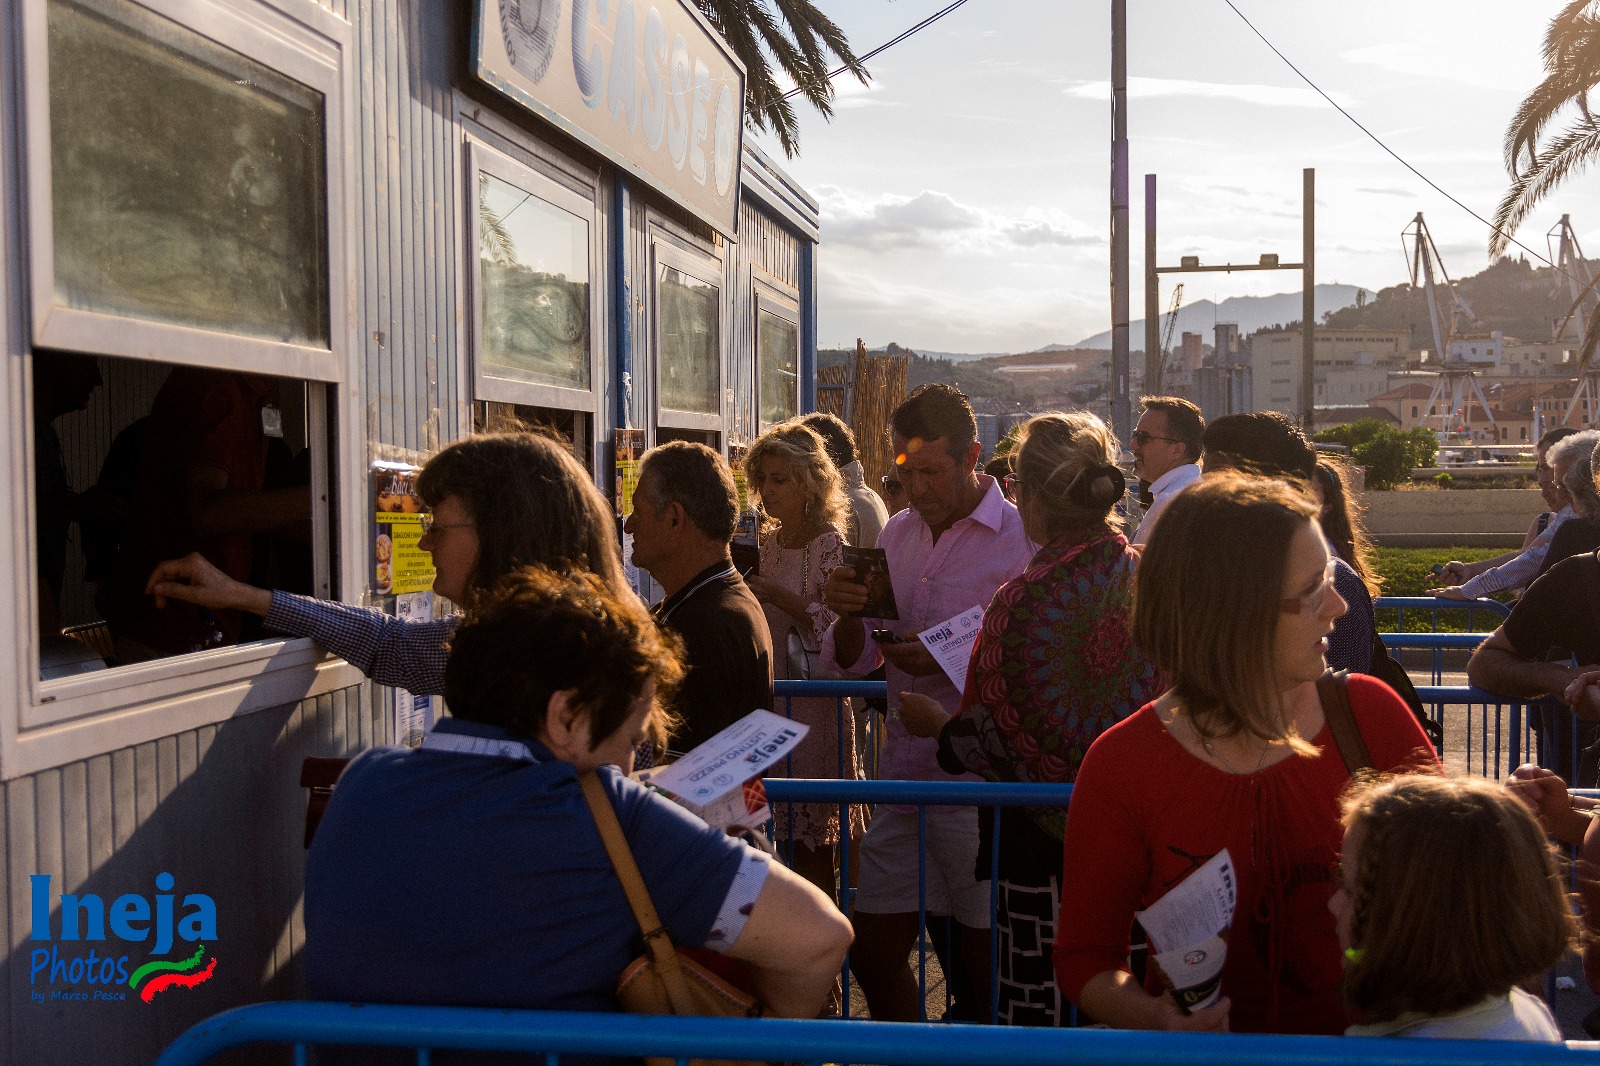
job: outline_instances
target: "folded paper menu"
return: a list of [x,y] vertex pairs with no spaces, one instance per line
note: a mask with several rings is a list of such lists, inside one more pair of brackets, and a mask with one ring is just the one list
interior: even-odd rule
[[765,710],[756,710],[729,726],[670,765],[638,771],[635,778],[671,798],[716,828],[757,828],[766,822],[770,814],[759,776],[790,754],[809,732],[810,727]]
[[1212,1005],[1220,996],[1221,973],[1226,956],[1226,941],[1222,938],[1232,924],[1237,898],[1237,886],[1229,852],[1224,848],[1148,908],[1134,915],[1150,938],[1154,960],[1172,984],[1172,996],[1184,1014]]

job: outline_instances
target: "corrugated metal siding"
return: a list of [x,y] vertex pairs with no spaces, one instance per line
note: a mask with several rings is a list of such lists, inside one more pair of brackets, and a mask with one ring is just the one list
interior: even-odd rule
[[[10,1014],[3,1054],[10,1063],[147,1063],[184,1028],[221,1009],[260,998],[303,994],[294,960],[304,942],[302,912],[304,792],[297,783],[304,756],[350,754],[387,739],[388,719],[374,715],[361,689],[350,689],[118,751],[8,782],[0,792],[0,813],[6,837],[6,874],[0,889],[0,921],[5,927],[11,957],[0,978]],[[214,978],[195,989],[161,994],[150,1002],[32,1003],[28,986],[31,951],[45,946],[30,941],[29,875],[50,872],[52,902],[63,893],[94,893],[109,907],[115,897],[130,892],[155,897],[155,877],[164,870],[176,877],[177,915],[185,913],[182,894],[200,891],[214,898],[218,916],[217,939],[205,947],[218,961]],[[53,944],[74,959],[118,942]],[[128,970],[144,960],[135,949]],[[59,914],[53,916],[53,934],[60,934]]]

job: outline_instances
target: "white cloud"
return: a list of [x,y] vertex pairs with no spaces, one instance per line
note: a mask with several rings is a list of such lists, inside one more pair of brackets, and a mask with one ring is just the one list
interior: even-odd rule
[[1494,39],[1467,38],[1448,40],[1446,48],[1431,48],[1423,41],[1412,39],[1392,39],[1345,51],[1339,57],[1350,63],[1375,67],[1410,77],[1425,77],[1496,90],[1526,92],[1534,83],[1530,76],[1537,77],[1537,68],[1530,65],[1531,56],[1517,55],[1509,58]]
[[[1133,77],[1128,81],[1128,95],[1134,99],[1148,99],[1162,97],[1183,97],[1227,100],[1272,107],[1327,108],[1327,101],[1311,89],[1259,84],[1242,84],[1180,79]],[[1111,95],[1110,81],[1071,81],[1063,91],[1068,96],[1098,100],[1109,100]],[[1355,102],[1348,94],[1333,92],[1329,95],[1342,106],[1349,107]]]
[[817,190],[822,216],[823,240],[831,247],[848,246],[869,249],[946,247],[958,244],[968,253],[1021,248],[1094,246],[1104,242],[1100,236],[1059,211],[1044,212],[1034,209],[1015,217],[967,205],[940,191],[924,190],[912,197],[888,195],[870,199],[851,194],[835,186],[824,186]]

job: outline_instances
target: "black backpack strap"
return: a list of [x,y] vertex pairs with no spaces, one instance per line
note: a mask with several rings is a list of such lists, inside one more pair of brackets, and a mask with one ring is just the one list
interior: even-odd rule
[[1360,771],[1373,768],[1372,759],[1355,719],[1346,688],[1347,673],[1328,671],[1317,682],[1318,693],[1326,721],[1349,773],[1353,776]]

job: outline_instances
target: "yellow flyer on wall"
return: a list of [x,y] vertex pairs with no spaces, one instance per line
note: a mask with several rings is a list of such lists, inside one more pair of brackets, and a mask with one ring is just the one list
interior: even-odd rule
[[616,429],[614,433],[615,463],[616,468],[614,503],[618,517],[626,517],[632,514],[633,494],[637,485],[639,460],[645,451],[645,432],[641,429]]
[[426,509],[415,487],[415,479],[420,468],[410,464],[378,461],[372,464],[375,516],[373,558],[373,590],[380,595],[402,595],[430,590],[434,577],[431,556],[418,546],[423,532],[423,513]]

